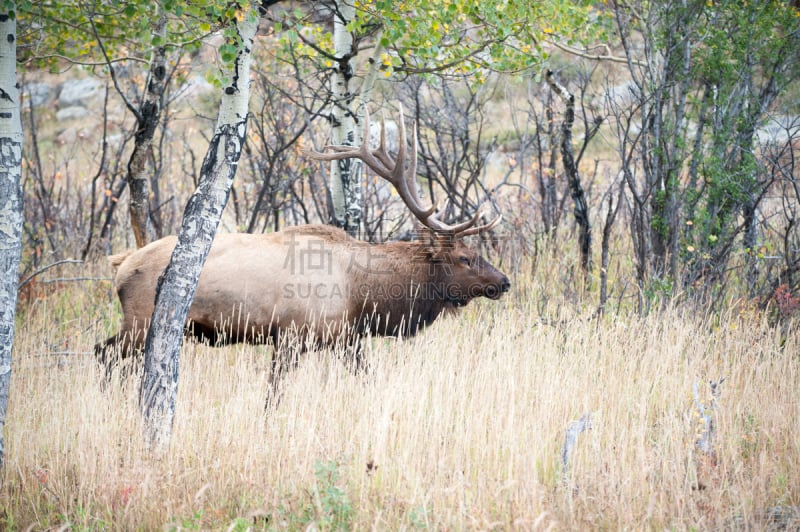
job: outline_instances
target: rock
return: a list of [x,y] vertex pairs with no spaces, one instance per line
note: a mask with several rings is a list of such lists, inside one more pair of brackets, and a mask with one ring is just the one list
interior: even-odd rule
[[70,144],[74,143],[77,138],[77,130],[74,128],[68,128],[57,135],[56,141],[59,145],[63,145]]
[[78,141],[83,141],[92,138],[92,133],[90,129],[71,127],[66,129],[57,135],[56,140],[60,145],[72,144]]
[[756,139],[759,144],[764,145],[774,144],[777,145],[782,145],[787,143],[791,137],[795,138],[800,130],[800,117],[787,115],[773,115],[766,118],[761,126],[756,131]]
[[639,89],[633,81],[628,81],[622,84],[607,88],[605,95],[600,95],[596,97],[593,104],[602,109],[605,103],[605,98],[607,98],[614,104],[620,106],[625,106],[631,104],[639,99]]
[[60,109],[56,113],[56,117],[57,121],[75,120],[76,119],[84,118],[90,115],[89,109],[81,106],[71,106]]
[[49,104],[55,94],[52,87],[50,84],[42,82],[31,82],[29,83],[25,83],[21,88],[23,98],[25,98],[25,106],[28,106],[28,98],[31,104],[32,103],[34,107],[39,107]]
[[61,86],[58,99],[58,108],[64,108],[78,106],[84,106],[91,100],[101,95],[103,83],[99,80],[94,78],[86,78],[75,80],[67,80]]

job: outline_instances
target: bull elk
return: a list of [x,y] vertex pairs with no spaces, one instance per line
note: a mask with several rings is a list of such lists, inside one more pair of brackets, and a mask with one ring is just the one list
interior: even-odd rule
[[[416,191],[416,145],[412,139],[410,158],[406,163],[406,131],[401,117],[399,153],[394,161],[387,152],[383,127],[379,149],[370,150],[366,142],[359,148],[331,147],[335,152],[310,154],[321,161],[356,157],[392,184],[411,212],[430,232],[420,241],[371,244],[356,240],[339,229],[325,225],[302,225],[267,234],[217,234],[203,269],[188,317],[187,333],[214,344],[273,342],[275,352],[272,358],[271,394],[276,394],[279,377],[289,364],[287,338],[298,338],[286,333],[300,333],[315,346],[343,345],[354,349],[356,367],[360,362],[360,339],[367,335],[411,337],[449,310],[461,307],[480,295],[495,300],[510,289],[510,279],[461,241],[463,237],[491,229],[500,219],[477,226],[478,216],[454,226],[444,223],[435,207],[423,208]],[[116,272],[114,282],[122,307],[123,321],[120,332],[94,348],[99,358],[109,368],[117,358],[126,358],[143,348],[146,327],[153,312],[157,284],[170,259],[177,238],[170,235],[137,250],[108,257]],[[367,115],[364,139],[368,138],[369,119]]]

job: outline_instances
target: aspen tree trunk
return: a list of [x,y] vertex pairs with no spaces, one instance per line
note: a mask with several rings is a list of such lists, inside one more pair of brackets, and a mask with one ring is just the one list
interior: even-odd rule
[[546,81],[565,103],[566,107],[564,119],[561,126],[561,150],[562,160],[573,201],[575,219],[579,229],[579,245],[581,256],[581,267],[585,274],[589,274],[592,268],[591,259],[592,231],[589,217],[588,206],[575,161],[572,144],[572,127],[574,123],[574,96],[554,78],[552,72],[548,71],[546,75]]
[[[381,57],[385,48],[380,43],[382,39],[382,32],[375,38],[375,47],[368,63],[369,66],[360,88],[360,92],[359,99],[356,110],[357,116],[357,123],[362,124],[365,119],[367,107],[372,100],[372,96],[380,67],[381,63]],[[356,134],[360,142],[370,139],[363,139],[363,127],[357,127]],[[360,160],[354,160],[360,163]]]
[[158,283],[154,311],[145,344],[144,372],[140,395],[140,406],[145,420],[148,442],[154,451],[159,452],[165,449],[169,442],[174,417],[179,373],[179,355],[186,318],[193,299],[201,271],[208,254],[230,191],[245,138],[249,95],[251,52],[258,23],[258,10],[253,4],[236,27],[240,41],[235,63],[224,67],[229,70],[223,73],[230,83],[222,89],[221,103],[217,124],[201,168],[198,187],[187,204],[176,246],[168,266]]
[[[147,161],[151,153],[152,142],[161,117],[162,106],[161,101],[167,80],[166,73],[166,51],[163,45],[153,48],[147,82],[142,103],[136,115],[137,121],[137,128],[134,147],[127,168],[127,181],[130,193],[130,219],[137,246],[140,248],[152,241],[155,235],[150,218],[150,187]],[[163,40],[166,36],[166,15],[161,8],[158,19],[155,23],[153,34]]]
[[0,469],[5,462],[3,437],[10,389],[12,354],[18,286],[18,274],[21,252],[21,237],[23,217],[23,198],[21,180],[22,143],[23,139],[20,112],[19,90],[17,86],[16,65],[16,26],[13,14],[16,5],[6,3],[0,14]]
[[[334,17],[334,52],[337,61],[336,68],[331,80],[333,105],[330,116],[331,128],[331,141],[332,145],[357,146],[362,142],[360,129],[357,125],[353,107],[354,97],[351,85],[354,74],[352,60],[357,52],[354,48],[353,35],[345,28],[355,15],[355,9],[352,1],[338,0]],[[362,214],[362,162],[355,159],[343,159],[331,162],[330,187],[333,210],[331,224],[341,228],[356,236],[360,229]]]

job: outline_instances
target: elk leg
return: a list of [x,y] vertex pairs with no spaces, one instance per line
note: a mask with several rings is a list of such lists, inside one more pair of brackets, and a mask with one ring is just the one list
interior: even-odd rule
[[94,351],[97,362],[105,367],[105,378],[103,382],[106,383],[110,381],[112,369],[117,358],[114,353],[119,342],[120,334],[119,333],[108,338],[105,342],[97,343],[94,347]]
[[356,337],[347,343],[344,348],[344,362],[350,372],[355,375],[365,374],[369,372],[369,364],[364,355],[364,347],[362,338]]
[[288,372],[297,368],[301,348],[295,345],[288,345],[287,338],[285,335],[281,336],[277,331],[273,331],[269,334],[272,339],[273,350],[269,380],[269,385],[265,405],[265,411],[276,408],[279,403],[282,396],[282,382],[285,376]]
[[127,360],[140,351],[143,345],[141,345],[143,340],[141,332],[133,332],[124,329],[115,335],[110,337],[104,342],[96,344],[94,348],[96,358],[99,363],[105,367],[105,382],[110,382],[114,368]]
[[269,379],[269,386],[265,406],[265,410],[275,409],[280,402],[282,395],[282,383],[287,373],[292,370],[296,369],[298,362],[298,356],[295,354],[291,354],[275,348],[273,352],[271,366],[271,371]]
[[119,341],[119,333],[110,337],[103,342],[95,344],[94,348],[94,352],[97,359],[101,364],[107,364],[111,355],[110,353],[116,346]]

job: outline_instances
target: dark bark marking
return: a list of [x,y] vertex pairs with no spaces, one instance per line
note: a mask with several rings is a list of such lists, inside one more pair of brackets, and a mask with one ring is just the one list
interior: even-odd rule
[[576,98],[554,78],[553,72],[548,70],[546,74],[546,80],[551,87],[561,98],[565,103],[566,107],[564,115],[564,120],[561,125],[562,136],[561,141],[561,150],[562,160],[574,205],[574,216],[579,228],[579,237],[582,269],[587,273],[591,268],[591,254],[592,236],[587,204],[576,165],[572,145],[572,129],[575,118],[574,106]]

